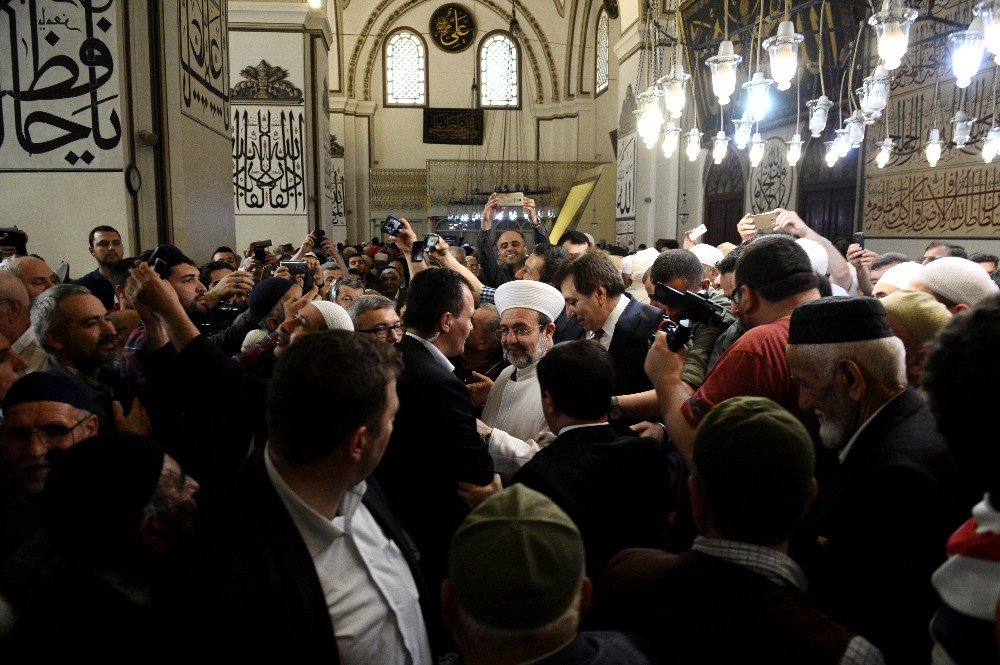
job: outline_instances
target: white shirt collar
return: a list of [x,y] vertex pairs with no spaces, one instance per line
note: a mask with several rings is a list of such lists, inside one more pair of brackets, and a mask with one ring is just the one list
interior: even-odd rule
[[884,403],[861,425],[841,451],[839,453],[839,457],[840,463],[844,463],[848,455],[856,440],[867,426],[879,413],[900,396],[906,392],[905,389]]
[[20,353],[30,344],[35,341],[32,328],[30,325],[25,331],[10,347],[17,353]]
[[415,339],[425,346],[437,362],[450,372],[453,372],[455,368],[443,353],[432,343],[426,339],[414,334],[410,332],[405,332],[406,335]]
[[601,328],[605,332],[600,342],[605,348],[608,348],[618,321],[629,303],[629,299],[624,293],[618,296],[619,300],[613,309],[609,314]]
[[571,425],[566,426],[559,430],[556,436],[560,436],[572,430],[580,428],[593,427],[601,427],[606,426],[610,423],[606,422],[592,423],[587,423]]

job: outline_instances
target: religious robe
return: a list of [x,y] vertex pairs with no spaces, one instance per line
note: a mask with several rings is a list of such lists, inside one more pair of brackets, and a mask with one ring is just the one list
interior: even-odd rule
[[536,373],[537,363],[519,371],[513,366],[506,367],[500,374],[490,392],[483,413],[483,421],[493,430],[489,438],[489,448],[496,472],[512,474],[521,468],[536,452],[550,443],[555,437],[548,427],[543,414],[540,391]]

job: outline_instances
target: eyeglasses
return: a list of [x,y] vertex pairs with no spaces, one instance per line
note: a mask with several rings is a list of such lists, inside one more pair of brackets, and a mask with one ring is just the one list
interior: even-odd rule
[[512,335],[518,338],[523,338],[533,333],[535,329],[540,330],[546,326],[541,325],[536,328],[531,328],[520,326],[512,328],[506,328],[502,327],[497,330],[495,334],[495,338],[502,341],[507,335]]
[[382,339],[387,338],[390,330],[397,334],[402,335],[405,331],[405,325],[401,322],[391,326],[377,326],[373,328],[356,330],[356,332],[373,334]]
[[730,299],[732,303],[738,306],[743,298],[742,293],[742,289],[745,285],[741,283],[735,286]]
[[32,436],[37,436],[46,447],[50,448],[65,442],[66,438],[78,427],[89,418],[91,413],[84,416],[71,427],[67,427],[59,425],[48,425],[38,429],[31,429],[10,427],[3,431],[3,439],[4,443],[20,446],[26,445],[30,440]]

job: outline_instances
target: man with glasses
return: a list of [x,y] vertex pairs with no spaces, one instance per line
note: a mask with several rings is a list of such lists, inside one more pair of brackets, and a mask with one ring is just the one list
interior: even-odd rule
[[347,311],[353,321],[356,332],[372,335],[377,339],[390,345],[394,345],[401,341],[405,328],[394,308],[391,300],[385,296],[375,295],[365,295],[352,302]]

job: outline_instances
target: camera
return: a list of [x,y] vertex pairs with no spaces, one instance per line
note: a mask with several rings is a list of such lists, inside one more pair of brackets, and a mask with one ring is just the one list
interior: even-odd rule
[[[725,321],[725,308],[711,300],[707,295],[687,291],[683,292],[666,285],[657,283],[654,287],[653,299],[679,312],[676,319],[712,325],[723,325]],[[690,339],[691,331],[690,327],[678,323],[669,317],[665,316],[657,330],[666,330],[669,348],[676,352]],[[655,339],[655,331],[648,337],[651,345]]]
[[290,261],[281,261],[279,265],[288,269],[289,274],[294,275],[305,275],[308,270],[308,266],[307,262],[303,260],[299,261]]
[[384,221],[381,226],[381,231],[386,234],[393,237],[397,236],[399,232],[403,227],[402,222],[396,218],[390,215]]
[[321,245],[325,239],[325,229],[316,229],[313,234],[314,240],[317,246]]
[[424,243],[424,247],[427,252],[431,252],[435,250],[441,238],[439,234],[433,233],[429,233],[425,238]]
[[499,207],[510,208],[521,208],[524,204],[524,192],[511,192],[509,193],[499,193],[497,204]]
[[263,265],[266,261],[266,249],[272,246],[272,240],[265,240],[252,243],[253,257],[259,264]]
[[167,279],[170,272],[170,268],[166,262],[158,256],[160,250],[159,246],[153,250],[147,262],[156,274],[162,279]]

